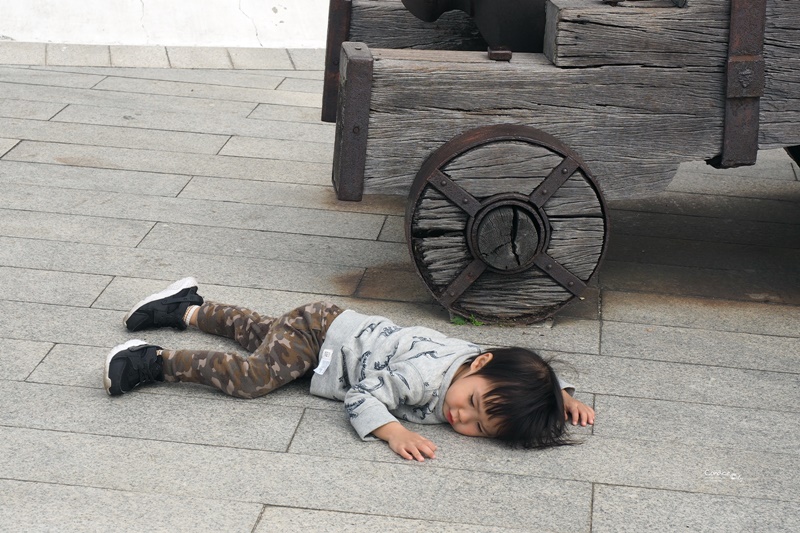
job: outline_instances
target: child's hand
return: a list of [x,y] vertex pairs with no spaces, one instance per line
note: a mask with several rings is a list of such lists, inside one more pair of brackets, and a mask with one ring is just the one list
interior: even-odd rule
[[562,390],[563,399],[565,414],[565,420],[569,421],[571,419],[573,425],[580,423],[581,426],[586,426],[588,424],[593,425],[594,421],[595,413],[593,409],[572,397],[564,390]]
[[387,442],[391,450],[405,459],[415,459],[420,462],[424,462],[424,457],[435,458],[436,445],[426,438],[418,434],[407,429],[398,422],[391,422],[373,431],[373,435]]

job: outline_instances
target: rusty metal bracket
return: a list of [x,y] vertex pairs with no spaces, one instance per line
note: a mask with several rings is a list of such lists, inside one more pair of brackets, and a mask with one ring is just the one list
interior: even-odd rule
[[561,164],[554,168],[541,184],[530,194],[529,198],[530,202],[540,208],[549,200],[552,196],[572,175],[581,166],[578,162],[568,157],[566,157]]
[[325,122],[336,122],[336,109],[339,84],[339,67],[341,48],[342,44],[348,40],[352,15],[352,0],[330,0],[325,60],[325,70],[323,92],[321,120]]
[[339,200],[358,201],[362,199],[371,95],[373,71],[373,56],[365,43],[344,42],[341,49],[339,85],[332,179]]
[[473,218],[481,208],[481,203],[465,190],[456,184],[446,175],[436,168],[428,179],[428,182],[457,206]]
[[487,268],[486,263],[479,259],[474,259],[457,277],[438,297],[441,304],[449,308],[481,275]]
[[763,54],[765,33],[767,0],[731,0],[729,48],[727,67],[727,97],[725,115],[722,152],[718,161],[711,162],[722,169],[755,164],[758,151],[760,97],[764,95],[765,79],[765,70]]
[[547,254],[543,252],[536,256],[534,263],[554,280],[569,291],[574,295],[580,297],[586,289],[586,283],[579,279],[562,265]]

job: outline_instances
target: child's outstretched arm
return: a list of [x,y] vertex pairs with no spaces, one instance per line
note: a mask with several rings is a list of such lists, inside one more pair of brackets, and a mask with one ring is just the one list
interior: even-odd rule
[[406,428],[400,423],[395,421],[382,425],[371,433],[376,437],[388,443],[390,449],[405,459],[415,459],[420,462],[424,461],[424,457],[435,458],[436,445],[426,438]]
[[594,421],[595,413],[593,409],[574,398],[565,390],[562,389],[562,393],[565,413],[565,420],[571,420],[573,425],[580,423],[580,425],[585,426],[588,424],[593,425]]

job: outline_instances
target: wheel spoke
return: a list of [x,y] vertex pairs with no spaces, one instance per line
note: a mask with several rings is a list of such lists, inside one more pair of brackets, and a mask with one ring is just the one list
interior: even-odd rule
[[559,165],[555,167],[540,185],[536,187],[529,197],[530,202],[540,208],[547,202],[550,198],[572,175],[579,167],[579,163],[567,156]]
[[474,259],[458,276],[446,289],[438,299],[444,306],[449,307],[474,283],[487,268],[486,264],[479,259]]
[[457,206],[471,216],[475,216],[481,207],[481,203],[469,193],[453,181],[446,175],[437,169],[432,174],[427,182],[435,188],[449,199]]
[[580,279],[573,274],[562,265],[547,254],[543,252],[538,255],[534,261],[536,265],[555,281],[576,296],[580,296],[586,288],[586,284]]

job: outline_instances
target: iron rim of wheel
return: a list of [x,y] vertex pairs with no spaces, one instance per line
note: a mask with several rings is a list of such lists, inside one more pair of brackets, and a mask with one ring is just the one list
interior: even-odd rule
[[[412,185],[406,212],[406,238],[415,267],[431,295],[452,313],[490,323],[533,323],[548,317],[575,298],[582,295],[605,254],[608,229],[607,211],[602,194],[587,166],[574,151],[554,137],[531,127],[516,125],[496,125],[475,128],[455,137],[433,152],[421,167]],[[494,145],[509,142],[550,153],[559,161],[546,175],[529,177],[540,182],[531,190],[503,190],[482,197],[472,194],[448,173],[448,165],[474,150],[492,150]],[[436,279],[420,243],[438,234],[457,241],[463,256],[458,272],[443,282]],[[591,220],[593,236],[587,246],[593,258],[572,273],[569,260],[564,261],[563,242],[553,246],[553,235],[563,240],[564,226],[571,218],[576,221]],[[481,304],[470,303],[470,293],[488,277],[503,292],[513,294],[516,286],[522,286],[520,300],[512,305],[515,309],[501,312],[483,311]],[[418,221],[424,202],[438,197],[451,211],[459,210],[463,222],[454,230],[422,229]],[[559,191],[566,183],[580,183],[584,201],[592,204],[591,217],[559,215],[552,217],[551,200],[559,196]],[[525,295],[544,282],[548,293],[562,291],[540,303]],[[491,233],[497,233],[496,226],[509,234],[508,242],[500,242],[500,253],[492,256]],[[521,238],[517,232],[521,228],[525,231]]]

